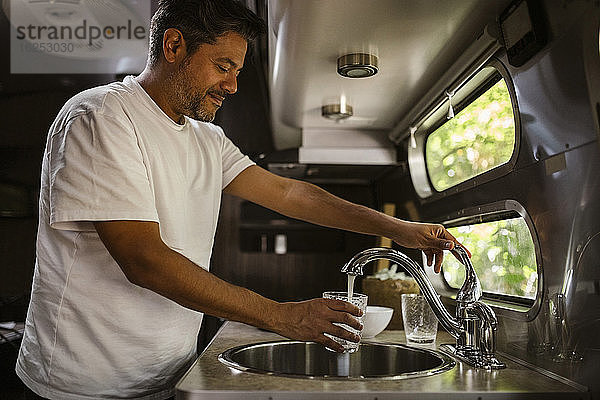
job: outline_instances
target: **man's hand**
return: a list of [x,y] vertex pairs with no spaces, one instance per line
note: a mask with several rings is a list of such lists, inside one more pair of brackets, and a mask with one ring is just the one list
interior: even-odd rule
[[355,317],[361,316],[361,310],[352,304],[340,300],[319,298],[300,302],[281,303],[276,318],[277,322],[273,330],[279,334],[292,339],[317,342],[340,353],[344,350],[341,345],[325,335],[325,333],[354,342],[358,342],[360,338],[347,330],[333,324],[338,323],[345,324],[359,331],[363,328]]
[[[428,266],[434,265],[434,269],[436,273],[440,272],[443,259],[443,250],[447,250],[451,251],[457,246],[462,246],[455,237],[451,234],[440,224],[433,224],[409,222],[403,221],[402,227],[399,227],[400,233],[392,238],[395,242],[405,247],[419,249],[423,251],[426,256]],[[470,252],[465,248],[470,257]]]

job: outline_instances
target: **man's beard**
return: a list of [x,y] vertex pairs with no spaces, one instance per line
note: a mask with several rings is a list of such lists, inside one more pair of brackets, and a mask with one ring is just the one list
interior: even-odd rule
[[209,90],[203,94],[192,93],[189,89],[188,92],[181,94],[183,103],[182,104],[182,113],[187,116],[196,120],[207,122],[211,122],[214,120],[217,108],[211,105],[207,97],[209,92]]
[[190,87],[189,82],[193,82],[188,66],[189,66],[190,59],[185,59],[179,67],[177,71],[171,76],[172,88],[172,96],[178,106],[178,112],[193,119],[205,122],[213,122],[218,107],[210,101],[209,96],[211,93],[224,98],[227,94],[213,87],[201,93],[194,91],[194,88]]

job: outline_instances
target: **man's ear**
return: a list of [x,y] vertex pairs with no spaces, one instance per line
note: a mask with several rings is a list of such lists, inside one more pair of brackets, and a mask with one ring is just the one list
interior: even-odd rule
[[163,36],[163,53],[165,60],[170,64],[175,62],[184,58],[187,53],[186,48],[185,41],[182,34],[178,29],[172,28],[168,28],[165,32]]

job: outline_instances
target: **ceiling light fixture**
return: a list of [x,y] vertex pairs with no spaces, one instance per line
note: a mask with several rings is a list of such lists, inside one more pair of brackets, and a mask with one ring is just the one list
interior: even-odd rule
[[349,118],[353,115],[353,110],[351,106],[344,102],[340,104],[328,104],[321,107],[321,113],[323,117],[337,121]]
[[342,56],[337,59],[337,73],[345,77],[352,78],[363,78],[375,75],[378,71],[378,59],[376,55],[361,53],[353,53],[351,54],[347,54]]

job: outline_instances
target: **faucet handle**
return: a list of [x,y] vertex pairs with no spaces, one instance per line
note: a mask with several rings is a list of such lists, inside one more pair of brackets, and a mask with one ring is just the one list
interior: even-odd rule
[[454,248],[453,248],[452,252],[460,262],[464,265],[466,265],[470,260],[467,252],[465,248],[459,244],[455,244]]
[[467,252],[462,246],[456,245],[453,251],[457,254],[460,262],[465,266],[466,274],[465,280],[461,288],[457,294],[456,300],[460,303],[472,303],[478,301],[482,295],[481,285]]

